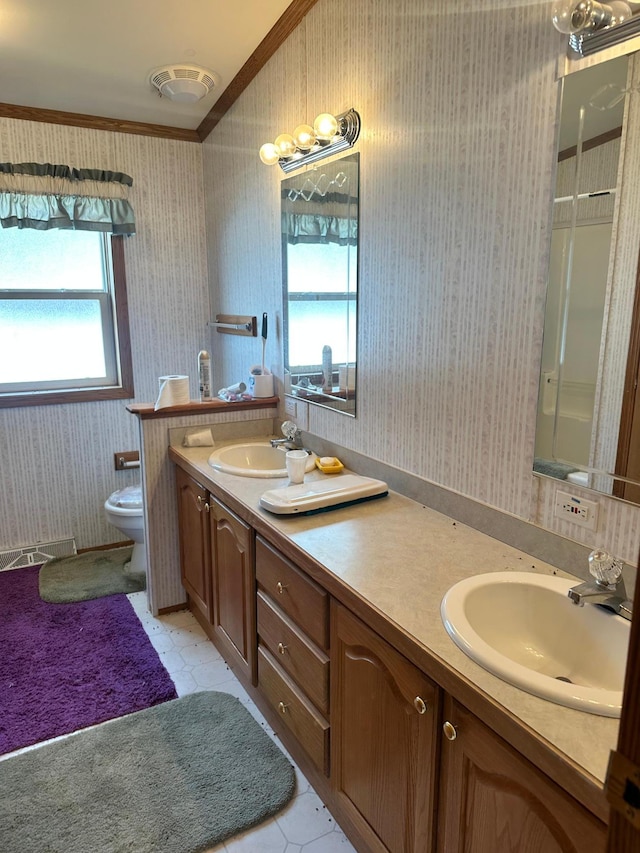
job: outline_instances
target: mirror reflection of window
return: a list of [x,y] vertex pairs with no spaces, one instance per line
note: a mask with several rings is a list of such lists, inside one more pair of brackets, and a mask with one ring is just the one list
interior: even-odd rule
[[350,289],[350,281],[356,282],[355,268],[356,253],[350,245],[324,244],[306,244],[288,245],[289,311],[289,347],[288,352],[291,372],[300,372],[315,365],[316,370],[320,364],[324,345],[331,346],[333,362],[355,364],[356,356],[355,350],[356,288]]
[[352,154],[284,180],[281,184],[284,303],[284,339],[285,393],[355,416],[357,349],[358,192],[359,154]]

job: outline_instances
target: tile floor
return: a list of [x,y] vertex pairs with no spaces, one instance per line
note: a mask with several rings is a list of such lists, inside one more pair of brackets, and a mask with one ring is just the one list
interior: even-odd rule
[[[159,617],[152,616],[147,610],[146,593],[142,592],[128,596],[152,643],[172,678],[179,696],[202,690],[219,690],[237,696],[285,753],[284,748],[255,705],[189,611],[182,611]],[[293,800],[283,811],[261,825],[211,849],[208,853],[315,853],[355,853],[355,850],[300,770],[296,766],[297,788]]]

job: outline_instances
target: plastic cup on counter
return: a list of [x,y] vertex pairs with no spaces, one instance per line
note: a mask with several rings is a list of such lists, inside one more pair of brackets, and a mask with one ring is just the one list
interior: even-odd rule
[[286,461],[285,459],[287,473],[291,484],[300,484],[304,482],[305,471],[308,459],[308,454],[306,450],[291,450],[286,453]]

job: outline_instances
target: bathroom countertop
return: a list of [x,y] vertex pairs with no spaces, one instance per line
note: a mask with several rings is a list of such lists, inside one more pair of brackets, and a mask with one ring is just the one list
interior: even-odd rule
[[[445,593],[455,583],[471,575],[504,570],[527,571],[572,577],[556,568],[395,492],[381,499],[315,515],[290,517],[271,514],[258,505],[263,491],[287,485],[288,480],[241,477],[214,470],[207,462],[212,448],[171,447],[169,457],[189,471],[253,525],[259,533],[274,534],[277,542],[293,545],[290,556],[300,549],[310,563],[324,569],[323,581],[328,591],[348,605],[354,596],[406,635],[437,669],[434,679],[466,705],[472,688],[481,697],[493,723],[496,710],[513,726],[514,721],[551,748],[552,758],[564,760],[576,780],[574,795],[596,808],[606,818],[606,807],[602,790],[610,751],[616,748],[619,721],[567,708],[533,696],[499,679],[468,658],[447,635],[440,616],[440,603]],[[529,756],[552,776],[554,766],[539,762],[534,742]],[[327,477],[315,470],[305,480]]]

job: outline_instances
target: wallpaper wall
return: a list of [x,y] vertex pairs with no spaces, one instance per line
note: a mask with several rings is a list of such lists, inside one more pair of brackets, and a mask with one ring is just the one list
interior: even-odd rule
[[[213,313],[270,314],[267,360],[281,384],[282,319],[279,198],[280,170],[263,166],[256,155],[261,144],[322,112],[358,108],[364,123],[357,149],[361,154],[359,409],[356,420],[310,406],[309,432],[586,544],[604,544],[635,564],[640,536],[640,508],[602,498],[598,536],[552,518],[556,482],[531,477],[550,227],[557,96],[556,65],[564,40],[549,26],[547,2],[404,0],[389,4],[352,0],[320,0],[202,145],[0,118],[1,159],[47,161],[117,169],[131,174],[138,232],[125,246],[137,403],[155,399],[159,374],[188,373],[196,395],[196,354],[201,347],[213,347],[213,384],[216,389],[242,379],[261,354],[256,339],[207,334],[210,293]],[[114,472],[113,453],[139,447],[138,429],[123,400],[111,402],[0,410],[0,550],[75,536],[80,548],[119,540],[119,533],[103,521],[102,504],[110,492],[139,479],[139,471]]]
[[[0,118],[0,148],[3,160],[49,162],[124,171],[134,178],[130,199],[136,215],[138,233],[124,242],[136,402],[155,401],[158,388],[157,377],[169,373],[190,374],[192,396],[197,395],[196,368],[198,350],[209,345],[206,324],[209,314],[205,242],[201,145]],[[79,548],[122,540],[122,535],[103,520],[103,503],[113,490],[140,481],[140,471],[114,471],[113,453],[140,448],[136,419],[126,411],[127,400],[24,408],[0,409],[0,435],[2,462],[0,469],[0,551],[75,536]]]
[[[589,545],[595,534],[553,519],[553,497],[557,483],[531,477],[552,206],[558,85],[555,71],[564,40],[550,26],[548,2],[469,1],[453,4],[445,0],[400,0],[390,5],[357,0],[320,0],[204,143],[204,166],[210,281],[214,312],[269,313],[278,332],[267,348],[269,364],[281,379],[282,322],[279,199],[280,169],[263,166],[256,155],[261,144],[326,110],[337,113],[353,106],[360,112],[364,127],[356,148],[361,154],[360,287],[357,419],[309,406],[309,432]],[[636,564],[638,554],[640,510],[606,498],[602,502],[597,540]],[[225,382],[242,377],[256,356],[246,339],[217,338],[213,356]]]

